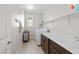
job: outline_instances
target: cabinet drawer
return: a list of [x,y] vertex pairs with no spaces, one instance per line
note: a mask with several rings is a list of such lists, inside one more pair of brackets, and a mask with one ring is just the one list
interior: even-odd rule
[[50,39],[50,43],[49,44],[55,48],[60,54],[71,54],[71,52],[70,52],[56,43],[51,40]]

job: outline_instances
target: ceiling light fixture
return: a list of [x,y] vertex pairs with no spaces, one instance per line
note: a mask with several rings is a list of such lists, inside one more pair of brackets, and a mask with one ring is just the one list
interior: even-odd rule
[[27,9],[34,9],[34,6],[32,4],[28,4],[27,7]]

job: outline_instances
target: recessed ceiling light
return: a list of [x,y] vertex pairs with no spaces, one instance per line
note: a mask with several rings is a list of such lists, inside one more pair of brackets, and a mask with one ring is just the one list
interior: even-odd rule
[[28,4],[27,7],[27,9],[34,9],[34,6],[32,4]]

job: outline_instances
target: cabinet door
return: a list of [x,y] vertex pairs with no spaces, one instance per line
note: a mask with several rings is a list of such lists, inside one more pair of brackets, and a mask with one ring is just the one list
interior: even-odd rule
[[70,52],[56,43],[55,42],[50,40],[50,45],[54,47],[56,50],[56,52],[57,50],[59,54],[71,54],[71,52]]
[[45,36],[41,35],[41,45],[44,52],[44,37]]
[[43,35],[41,35],[41,40],[42,48],[45,53],[48,53],[48,38]]
[[54,46],[49,45],[49,54],[58,54],[57,50],[53,47]]
[[48,53],[48,39],[49,38],[45,37],[44,42],[45,53]]

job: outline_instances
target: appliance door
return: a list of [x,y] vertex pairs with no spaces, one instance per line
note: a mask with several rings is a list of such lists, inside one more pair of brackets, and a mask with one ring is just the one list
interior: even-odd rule
[[41,45],[41,33],[46,32],[48,30],[45,28],[41,28],[43,29],[36,29],[35,32],[35,39],[37,43],[37,45]]
[[37,45],[41,45],[41,34],[39,30],[35,30],[35,38]]

